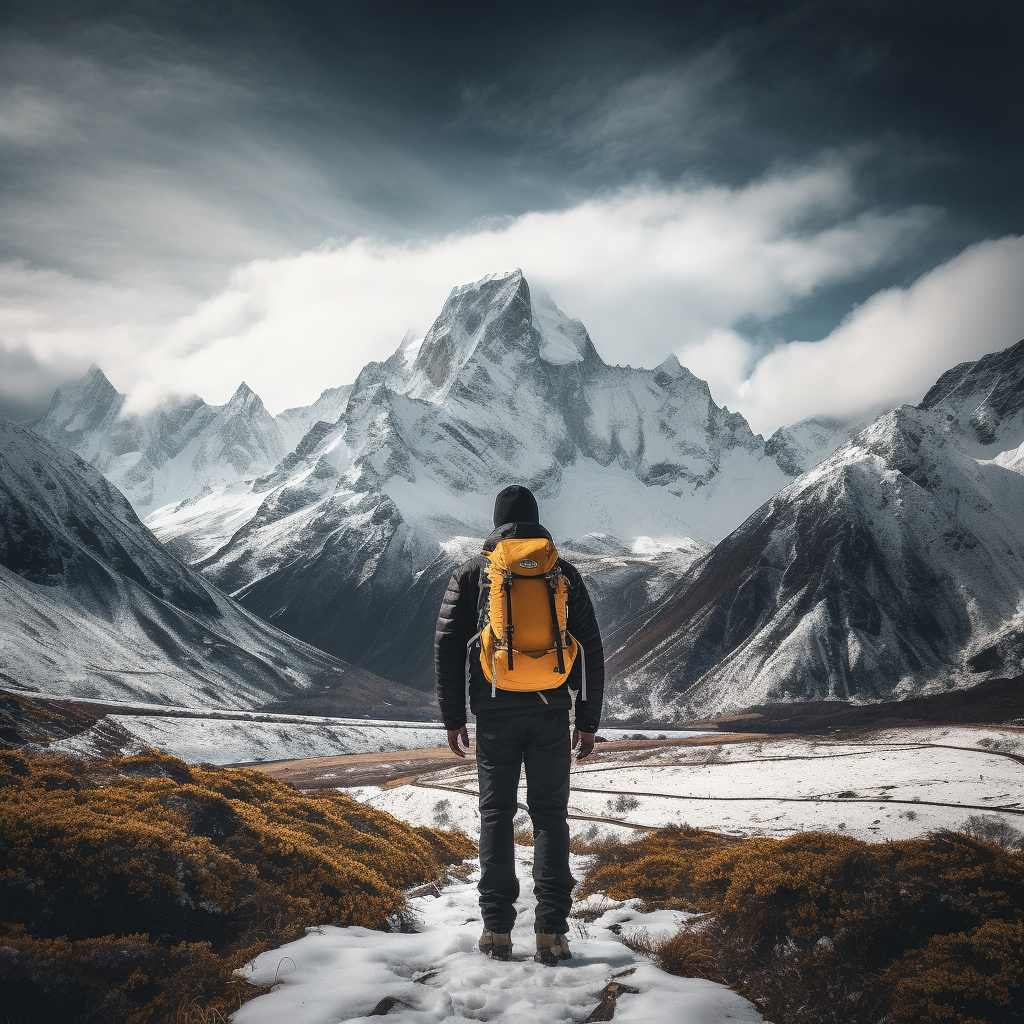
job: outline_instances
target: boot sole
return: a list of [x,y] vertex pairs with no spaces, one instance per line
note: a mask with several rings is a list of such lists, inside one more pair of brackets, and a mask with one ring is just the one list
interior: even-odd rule
[[481,953],[491,959],[506,962],[513,960],[510,947],[509,950],[500,952],[493,950],[480,950]]
[[543,956],[539,953],[534,956],[535,962],[540,963],[546,966],[556,966],[562,962],[572,959],[572,955],[566,956],[562,956],[554,954],[550,954]]

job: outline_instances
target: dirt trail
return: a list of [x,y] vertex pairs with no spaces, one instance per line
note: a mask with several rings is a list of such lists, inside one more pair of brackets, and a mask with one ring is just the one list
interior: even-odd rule
[[619,795],[690,801],[811,803],[830,803],[853,804],[858,803],[949,807],[1024,815],[1024,808],[1004,805],[986,805],[916,799],[853,797],[834,797],[826,795],[802,797],[776,796],[721,796],[649,792],[634,790],[614,790],[573,786],[572,791],[613,796]]
[[309,790],[370,785],[381,785],[404,778],[451,768],[463,762],[446,748],[429,748],[390,752],[340,755],[249,765],[292,784],[301,790]]
[[[309,790],[409,782],[422,775],[444,770],[466,763],[445,747],[376,753],[352,754],[264,763],[248,765],[296,786],[299,790]],[[782,737],[747,733],[731,733],[660,740],[631,740],[611,741],[599,744],[587,765],[599,762],[604,754],[670,746],[713,746],[762,740],[774,741]]]

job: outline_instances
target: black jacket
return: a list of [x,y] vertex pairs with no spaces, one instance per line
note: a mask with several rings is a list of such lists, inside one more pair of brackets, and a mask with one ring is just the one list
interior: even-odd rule
[[[559,688],[544,691],[546,705],[538,693],[497,690],[493,697],[475,652],[470,661],[470,707],[475,715],[571,707],[570,689],[578,693],[581,687],[584,658],[586,670],[586,701],[576,699],[576,727],[585,732],[596,732],[600,721],[604,681],[604,658],[601,638],[592,603],[578,570],[562,558],[558,563],[569,587],[567,628],[582,649],[564,683]],[[467,644],[477,632],[481,573],[488,562],[482,553],[469,560],[453,573],[442,603],[435,634],[435,666],[438,703],[446,729],[455,730],[466,724],[466,676]],[[482,550],[489,551],[501,540],[512,538],[551,537],[543,527],[524,523],[510,523],[496,529],[486,540]]]

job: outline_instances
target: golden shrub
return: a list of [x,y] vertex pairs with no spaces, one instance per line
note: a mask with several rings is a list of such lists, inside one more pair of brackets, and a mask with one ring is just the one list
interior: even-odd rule
[[230,972],[263,949],[300,936],[306,926],[325,924],[387,927],[406,907],[401,889],[439,877],[447,865],[473,855],[476,846],[464,835],[415,828],[335,792],[311,798],[255,769],[196,768],[152,750],[136,757],[88,760],[8,752],[0,754],[0,893],[3,927],[0,979],[17,983],[18,1003],[7,1011],[11,1021],[47,1019],[32,1002],[44,988],[66,1021],[84,1020],[89,1012],[106,1021],[173,1020],[185,998],[206,998],[209,1011],[229,1013],[245,994]]
[[687,932],[646,950],[668,969],[717,977],[751,997],[779,1024],[898,1021],[1005,1022],[1022,1020],[1021,920],[1024,909],[1024,857],[972,836],[947,832],[916,840],[873,844],[834,834],[806,833],[783,840],[753,838],[742,841],[689,829],[666,829],[635,842],[599,851],[582,887],[584,894],[604,892],[616,899],[640,898],[652,905],[684,907],[710,915],[699,932]]
[[891,968],[891,981],[894,991],[892,1021],[910,1024],[956,1021],[966,1024],[990,1024],[1024,1020],[1024,925],[1019,918],[1015,921],[989,920],[967,933],[934,936],[921,948],[910,952]]

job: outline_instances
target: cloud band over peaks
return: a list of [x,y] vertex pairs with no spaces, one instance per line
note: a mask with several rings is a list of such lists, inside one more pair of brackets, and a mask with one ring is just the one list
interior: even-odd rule
[[762,432],[810,414],[847,411],[914,396],[951,363],[1012,342],[1021,330],[1021,240],[1007,239],[975,246],[910,287],[877,293],[822,342],[782,344],[766,352],[740,329],[782,315],[823,288],[859,279],[892,263],[938,216],[926,207],[884,212],[860,209],[850,170],[835,162],[770,175],[745,187],[640,185],[587,200],[566,210],[537,212],[430,241],[395,246],[364,237],[277,259],[252,261],[234,269],[227,287],[182,315],[168,316],[171,300],[139,290],[110,295],[110,289],[52,272],[43,279],[13,264],[3,269],[12,303],[0,313],[4,347],[42,365],[67,365],[68,376],[94,361],[141,405],[169,391],[196,391],[212,402],[225,401],[244,378],[272,411],[312,401],[324,388],[351,381],[367,361],[389,355],[409,328],[425,332],[452,286],[518,265],[570,315],[583,320],[606,361],[652,366],[672,352],[710,383],[716,399],[744,412]]

